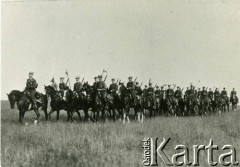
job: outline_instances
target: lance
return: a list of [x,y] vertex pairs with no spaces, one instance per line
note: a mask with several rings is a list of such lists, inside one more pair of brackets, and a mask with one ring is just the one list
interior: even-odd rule
[[107,76],[106,74],[104,81],[105,82],[107,78]]
[[142,86],[143,82],[141,82],[140,87]]
[[120,79],[118,85],[122,82],[121,81]]
[[118,78],[116,83],[120,82],[119,81],[119,80]]
[[137,76],[134,81],[135,83],[137,79]]
[[102,75],[105,73],[106,73],[108,72],[104,69],[103,68]]
[[67,70],[66,69],[66,74],[68,78],[66,84],[69,82],[69,88],[71,89],[70,79],[69,78]]
[[84,76],[81,82],[81,85],[84,81],[85,77]]

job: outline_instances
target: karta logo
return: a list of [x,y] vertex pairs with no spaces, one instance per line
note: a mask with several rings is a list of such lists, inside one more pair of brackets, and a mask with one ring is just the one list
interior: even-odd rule
[[144,154],[143,157],[143,162],[142,162],[144,166],[158,166],[158,160],[160,160],[165,164],[169,166],[181,166],[186,165],[191,166],[198,166],[200,165],[199,158],[199,153],[202,149],[207,155],[207,161],[210,167],[211,166],[215,166],[219,164],[223,166],[237,166],[240,164],[239,163],[236,159],[237,155],[236,150],[232,145],[225,145],[220,149],[225,151],[225,153],[221,154],[218,158],[218,162],[213,158],[217,151],[219,151],[219,146],[213,144],[213,140],[211,138],[208,145],[207,146],[203,145],[193,145],[193,157],[191,162],[189,159],[189,148],[184,145],[176,145],[174,149],[176,153],[172,156],[171,157],[164,152],[166,150],[164,150],[168,143],[170,142],[171,138],[165,139],[164,137],[162,142],[158,145],[158,138],[155,139],[155,141],[151,138],[146,138],[142,141],[143,143]]

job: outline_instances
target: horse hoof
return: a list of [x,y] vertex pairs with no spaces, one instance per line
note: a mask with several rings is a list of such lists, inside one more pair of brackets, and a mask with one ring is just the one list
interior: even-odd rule
[[34,120],[34,124],[36,125],[37,124],[37,120]]

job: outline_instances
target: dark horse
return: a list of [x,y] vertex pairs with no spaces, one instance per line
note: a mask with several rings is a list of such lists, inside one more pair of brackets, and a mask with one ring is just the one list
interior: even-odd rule
[[[66,101],[64,101],[59,92],[55,90],[52,86],[45,86],[45,88],[46,94],[50,96],[51,102],[50,101],[51,110],[48,115],[50,120],[51,118],[51,114],[55,111],[57,111],[57,115],[56,119],[59,120],[59,116],[60,110],[67,110],[67,112],[68,118],[67,120],[69,121],[71,119],[72,121],[72,113],[70,113],[67,109],[68,105],[67,106],[68,102]],[[66,98],[66,95],[64,95],[65,97],[63,98]],[[65,91],[64,94],[66,93]],[[69,98],[68,100],[70,100]]]
[[122,96],[121,98],[123,98],[124,103],[124,107],[125,107],[123,111],[123,125],[125,122],[127,118],[128,124],[130,120],[129,121],[129,116],[130,108],[133,108],[135,113],[135,119],[138,113],[138,121],[140,121],[140,117],[142,116],[142,118],[141,123],[143,120],[143,115],[142,108],[141,99],[140,97],[136,97],[135,101],[132,96],[130,91],[123,85],[121,85],[121,88],[120,88]]
[[143,102],[143,106],[144,110],[148,110],[149,112],[149,117],[151,118],[156,115],[155,108],[156,107],[154,102],[155,102],[153,95],[145,95],[147,96],[142,99],[144,99]]
[[232,103],[232,110],[234,111],[236,108],[237,110],[238,98],[236,95],[234,95],[230,98],[230,102]]
[[14,109],[15,103],[17,104],[17,107],[19,111],[19,122],[22,123],[23,123],[23,119],[26,111],[33,110],[34,110],[37,116],[37,117],[34,122],[36,124],[40,116],[40,114],[38,110],[41,106],[45,114],[45,119],[48,120],[47,107],[47,99],[46,95],[40,94],[42,93],[37,93],[36,96],[41,99],[41,103],[39,102],[36,103],[37,107],[35,110],[32,104],[32,101],[28,92],[25,91],[23,92],[16,90],[12,90],[8,95],[7,93],[10,104],[11,109]]

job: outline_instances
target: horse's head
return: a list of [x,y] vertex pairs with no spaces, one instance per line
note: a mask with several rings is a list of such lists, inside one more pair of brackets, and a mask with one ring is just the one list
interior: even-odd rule
[[56,92],[54,88],[52,86],[48,85],[49,86],[44,86],[44,87],[46,94],[50,95]]
[[17,90],[14,90],[12,91],[8,94],[7,94],[9,102],[10,102],[10,105],[11,109],[14,109],[15,105],[15,103],[19,101],[22,95],[22,92],[21,92]]
[[12,91],[10,94],[7,94],[9,102],[10,102],[10,105],[11,109],[14,109],[16,100],[16,97],[13,93],[12,95]]
[[73,94],[72,90],[68,89],[64,91],[63,96],[63,100],[67,102],[71,101],[73,98]]

